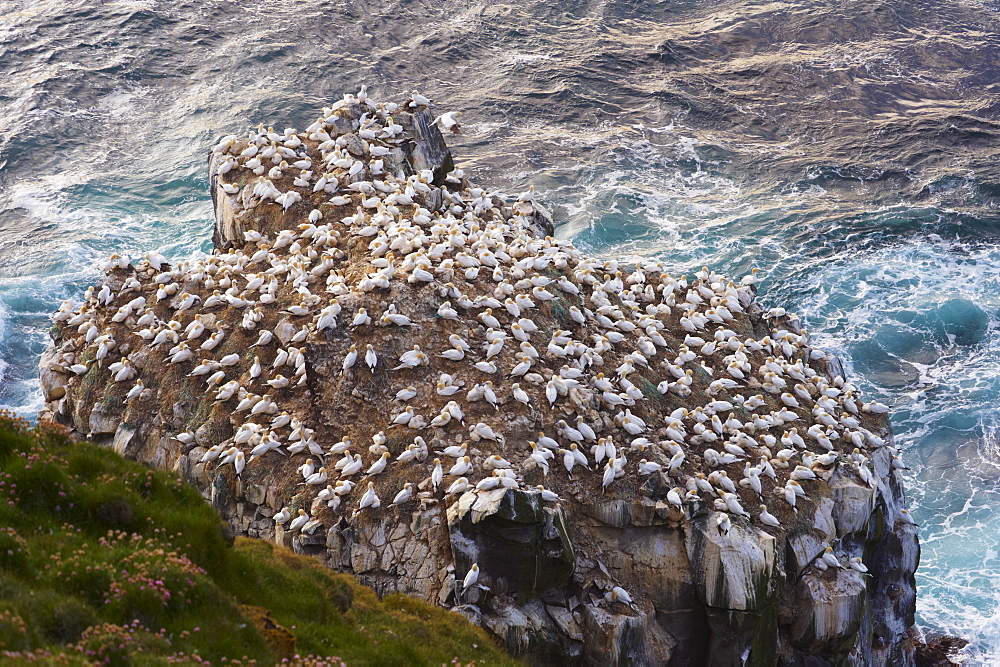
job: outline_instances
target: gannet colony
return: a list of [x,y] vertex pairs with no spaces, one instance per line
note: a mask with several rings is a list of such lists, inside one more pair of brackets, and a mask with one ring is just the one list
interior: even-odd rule
[[913,573],[919,548],[896,472],[903,465],[889,430],[886,405],[863,400],[835,357],[813,347],[795,316],[756,304],[756,273],[734,281],[705,267],[690,275],[671,275],[660,262],[590,258],[551,233],[551,223],[532,189],[511,200],[472,184],[454,164],[439,129],[460,131],[455,113],[432,118],[429,99],[415,93],[400,103],[376,103],[363,91],[334,103],[303,131],[260,127],[246,135],[224,137],[211,151],[210,165],[217,216],[213,255],[170,264],[155,251],[136,261],[113,254],[99,283],[59,308],[41,370],[47,415],[134,458],[178,471],[209,497],[236,532],[277,541],[358,576],[381,592],[404,591],[455,608],[489,629],[514,652],[532,658],[598,663],[791,662],[808,655],[863,663],[912,662]]

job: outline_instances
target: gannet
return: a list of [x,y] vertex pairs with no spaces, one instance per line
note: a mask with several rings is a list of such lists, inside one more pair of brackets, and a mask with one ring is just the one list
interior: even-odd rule
[[305,524],[309,522],[310,518],[303,509],[298,509],[298,515],[289,525],[287,530],[290,532],[294,532],[302,528]]
[[759,517],[761,522],[766,525],[777,528],[781,527],[780,523],[777,518],[768,512],[766,505],[761,504]]
[[413,493],[414,483],[408,482],[404,484],[403,489],[398,492],[394,498],[391,504],[396,505],[404,503],[410,499]]
[[359,511],[369,507],[376,508],[380,507],[380,501],[377,495],[376,495],[373,482],[369,482],[368,487],[361,499],[359,505]]
[[479,576],[479,565],[474,562],[463,580],[462,589],[463,594],[477,583]]

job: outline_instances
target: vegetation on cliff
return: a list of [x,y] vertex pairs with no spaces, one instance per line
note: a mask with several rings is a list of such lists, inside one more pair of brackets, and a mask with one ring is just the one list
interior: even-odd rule
[[316,562],[260,541],[227,538],[225,526],[195,490],[176,478],[129,461],[95,445],[74,442],[62,428],[44,422],[33,429],[19,419],[0,412],[0,658],[129,664],[140,654],[142,662],[253,660],[267,665],[297,655],[339,659],[348,664],[514,664],[484,634],[460,616],[398,594],[381,599],[349,576],[333,573]]

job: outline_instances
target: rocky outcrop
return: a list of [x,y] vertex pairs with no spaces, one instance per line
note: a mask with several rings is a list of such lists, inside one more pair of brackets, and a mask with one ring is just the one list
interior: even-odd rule
[[[339,103],[303,132],[259,133],[222,140],[209,159],[216,216],[214,256],[171,266],[154,253],[134,264],[115,256],[82,303],[62,306],[40,369],[48,416],[125,455],[177,473],[200,489],[239,534],[275,541],[357,576],[380,593],[403,592],[450,607],[487,628],[514,653],[539,663],[621,664],[913,664],[914,573],[919,551],[895,469],[896,452],[882,406],[861,403],[835,358],[813,348],[795,318],[756,306],[752,277],[737,284],[704,270],[691,280],[672,278],[656,262],[632,267],[590,259],[551,236],[551,220],[530,192],[511,202],[471,184],[455,165],[423,99],[376,106],[362,94]],[[479,580],[463,586],[475,564]]]

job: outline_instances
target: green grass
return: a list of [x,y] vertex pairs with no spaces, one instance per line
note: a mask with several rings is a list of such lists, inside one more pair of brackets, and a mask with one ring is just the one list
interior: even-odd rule
[[350,576],[329,571],[316,561],[260,541],[240,539],[228,544],[219,518],[192,488],[180,480],[126,460],[106,448],[72,441],[61,428],[43,423],[35,428],[8,414],[0,412],[0,664],[30,659],[78,664],[165,664],[172,662],[239,660],[270,664],[295,656],[334,657],[350,665],[518,664],[499,650],[487,635],[458,615],[397,594],[381,599]]

